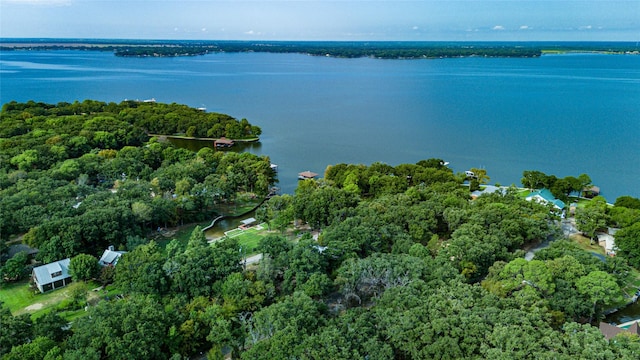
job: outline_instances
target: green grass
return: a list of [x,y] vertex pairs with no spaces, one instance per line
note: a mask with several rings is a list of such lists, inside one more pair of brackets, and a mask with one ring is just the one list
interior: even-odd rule
[[526,198],[530,193],[531,195],[531,190],[527,189],[522,189],[517,192],[517,196],[521,197],[522,198]]
[[592,243],[589,238],[579,234],[575,234],[570,237],[572,241],[579,245],[583,250],[590,252],[594,252],[602,255],[606,255],[604,248],[599,245],[597,240]]
[[34,291],[29,289],[28,281],[20,281],[20,282],[2,285],[0,289],[0,299],[9,310],[13,313],[26,307],[32,304],[35,298]]
[[225,232],[225,234],[226,236],[232,238],[241,235],[243,232],[244,231],[238,228],[237,228]]
[[227,237],[237,239],[245,254],[248,255],[254,255],[261,239],[267,236],[267,229],[266,224],[261,224],[261,230],[257,227],[253,227],[246,230],[231,231],[227,233]]
[[[28,313],[32,315],[32,318],[36,318],[53,310],[62,302],[69,299],[73,291],[81,287],[86,287],[89,291],[99,286],[96,282],[83,283],[85,282],[76,282],[62,288],[42,294],[38,291],[30,288],[27,280],[12,284],[4,284],[0,290],[0,299],[13,315],[18,315]],[[67,313],[72,319],[84,313],[84,310],[63,311],[63,316]],[[37,309],[26,309],[30,306],[41,303],[41,307]]]

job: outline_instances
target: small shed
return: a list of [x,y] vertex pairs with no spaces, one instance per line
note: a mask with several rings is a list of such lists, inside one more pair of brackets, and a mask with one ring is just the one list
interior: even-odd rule
[[318,174],[310,171],[305,171],[298,174],[298,178],[299,180],[312,179],[318,176]]
[[32,278],[35,284],[41,293],[60,288],[65,286],[72,282],[72,278],[68,271],[70,262],[69,258],[68,258],[40,266],[33,269],[32,274]]

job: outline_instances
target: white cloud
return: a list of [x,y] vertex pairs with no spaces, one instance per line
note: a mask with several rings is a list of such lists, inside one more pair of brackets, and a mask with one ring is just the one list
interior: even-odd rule
[[500,31],[505,30],[505,27],[501,25],[497,25],[493,27],[492,30],[495,30]]
[[412,30],[419,30],[419,27],[418,26],[414,26],[413,25]]
[[579,30],[591,30],[592,28],[592,26],[590,25],[585,25],[587,26],[583,26],[579,27]]
[[521,30],[527,30],[532,29],[527,25],[523,25],[518,28]]
[[250,31],[247,31],[243,34],[249,35],[253,35],[256,33],[252,30],[248,30]]

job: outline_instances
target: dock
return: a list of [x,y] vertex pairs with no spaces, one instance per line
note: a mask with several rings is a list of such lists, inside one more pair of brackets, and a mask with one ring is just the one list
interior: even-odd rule
[[305,171],[298,174],[298,179],[301,180],[312,179],[318,176],[318,174],[310,171]]

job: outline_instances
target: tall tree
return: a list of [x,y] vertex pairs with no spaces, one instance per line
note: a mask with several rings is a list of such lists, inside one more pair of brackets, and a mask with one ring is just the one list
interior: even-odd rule
[[92,279],[98,276],[99,271],[99,267],[98,260],[94,257],[90,255],[86,254],[79,254],[71,259],[69,266],[69,272],[72,277],[73,281],[84,281]]
[[588,274],[577,281],[576,284],[578,291],[589,299],[593,305],[589,321],[591,322],[594,316],[598,317],[603,307],[614,303],[622,299],[622,293],[614,277],[603,271],[593,271]]
[[124,254],[118,264],[116,271],[115,282],[123,291],[128,292],[146,294],[163,294],[167,288],[167,281],[165,273],[162,267],[165,261],[164,257],[161,250],[155,242],[152,241],[148,244],[139,246],[132,251]]

